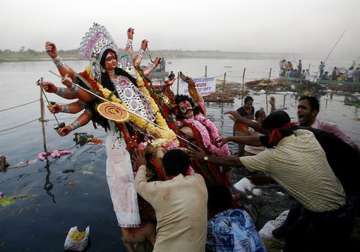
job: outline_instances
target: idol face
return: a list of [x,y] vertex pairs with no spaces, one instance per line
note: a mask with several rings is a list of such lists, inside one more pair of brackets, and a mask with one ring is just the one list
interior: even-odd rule
[[181,101],[178,105],[180,111],[183,116],[188,119],[189,118],[193,117],[194,115],[192,106],[190,102],[186,100],[185,101]]
[[112,71],[117,67],[118,63],[117,57],[115,53],[111,51],[109,52],[108,52],[105,58],[105,70],[108,71]]

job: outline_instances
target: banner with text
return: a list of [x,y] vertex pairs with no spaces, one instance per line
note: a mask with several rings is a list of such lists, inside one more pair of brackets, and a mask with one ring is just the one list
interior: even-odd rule
[[[197,89],[199,93],[203,96],[205,96],[215,92],[216,90],[216,88],[215,77],[212,77],[208,78],[195,78],[193,79],[195,83]],[[181,82],[182,92],[182,94],[189,94],[188,91],[188,84],[182,81]]]

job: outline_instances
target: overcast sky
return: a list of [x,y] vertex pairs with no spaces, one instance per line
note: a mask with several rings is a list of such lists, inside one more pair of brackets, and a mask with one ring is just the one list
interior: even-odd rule
[[8,49],[17,50],[22,46],[42,51],[44,42],[48,40],[56,42],[60,49],[78,49],[81,38],[94,21],[105,25],[119,45],[124,45],[126,41],[126,29],[131,26],[135,28],[135,49],[143,38],[150,40],[150,49],[216,50],[229,51],[309,53],[327,54],[345,29],[345,34],[334,52],[338,55],[347,55],[360,56],[360,0],[201,0],[131,0],[127,1],[119,0],[80,0],[1,0],[0,7],[0,28],[1,34],[0,49]]

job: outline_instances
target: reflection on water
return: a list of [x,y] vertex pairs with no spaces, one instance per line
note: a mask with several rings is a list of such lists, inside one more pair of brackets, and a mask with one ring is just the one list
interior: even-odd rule
[[45,167],[44,167],[46,171],[45,182],[44,187],[43,187],[46,192],[50,197],[51,198],[53,203],[56,204],[55,196],[51,191],[53,188],[53,184],[50,180],[51,171],[50,168],[50,163],[47,157],[46,159],[46,163]]

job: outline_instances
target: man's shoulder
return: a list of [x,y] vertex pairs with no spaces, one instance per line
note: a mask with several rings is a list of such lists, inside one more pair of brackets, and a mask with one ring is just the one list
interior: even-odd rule
[[337,124],[332,122],[321,120],[316,120],[312,126],[314,128],[327,131],[328,130],[338,129]]

